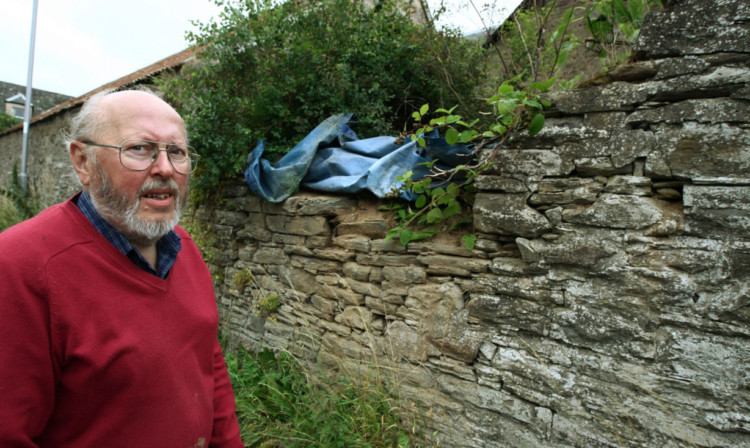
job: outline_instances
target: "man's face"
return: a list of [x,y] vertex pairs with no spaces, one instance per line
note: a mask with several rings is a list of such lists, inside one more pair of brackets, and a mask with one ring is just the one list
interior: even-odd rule
[[[130,240],[145,243],[153,243],[173,228],[178,222],[187,197],[188,176],[175,171],[169,161],[165,152],[161,151],[156,161],[146,171],[133,171],[121,166],[117,149],[95,148],[96,153],[92,161],[93,169],[89,184],[89,191],[96,207],[103,217],[126,235]],[[125,139],[141,139],[169,143],[186,143],[186,137],[182,120],[172,108],[157,98],[142,92],[121,92],[103,97],[101,106],[105,112],[104,116],[107,125],[97,139],[97,143],[120,145]]]

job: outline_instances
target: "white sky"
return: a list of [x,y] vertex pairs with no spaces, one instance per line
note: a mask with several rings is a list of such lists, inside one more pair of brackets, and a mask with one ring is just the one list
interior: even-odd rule
[[[79,96],[114,80],[131,73],[187,48],[185,37],[187,30],[197,31],[190,21],[207,22],[221,10],[210,0],[38,0],[32,86],[36,88],[73,96]],[[33,0],[0,0],[0,80],[25,86],[28,72]],[[496,22],[506,16],[522,0],[445,0],[449,11],[445,18],[450,24],[466,32],[471,32],[482,28],[482,23],[475,14],[475,6],[486,22]],[[441,0],[428,0],[431,6],[439,4]]]

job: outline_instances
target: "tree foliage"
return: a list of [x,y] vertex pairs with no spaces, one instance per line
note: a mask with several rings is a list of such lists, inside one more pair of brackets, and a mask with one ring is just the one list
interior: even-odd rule
[[200,25],[200,31],[188,36],[197,53],[198,63],[184,69],[182,74],[165,82],[163,86],[169,98],[185,117],[192,143],[202,155],[194,185],[200,197],[211,191],[217,191],[221,181],[235,176],[243,170],[247,155],[259,139],[267,140],[267,151],[271,156],[285,153],[329,115],[345,112],[353,112],[360,123],[355,129],[361,137],[393,134],[393,130],[402,128],[412,112],[422,104],[460,104],[470,111],[478,110],[473,91],[483,78],[482,57],[476,46],[456,34],[415,23],[408,2],[401,0],[381,0],[374,3],[354,0],[289,1],[276,5],[269,0],[253,0],[226,2],[214,0],[224,8],[219,21]]
[[557,6],[557,1],[553,0],[545,6],[538,5],[524,9],[520,8],[494,32],[488,34],[498,58],[501,81],[516,79],[518,86],[527,86],[537,82],[542,82],[556,77],[558,85],[553,87],[560,89],[568,89],[576,81],[561,79],[561,72],[570,54],[578,45],[578,37],[571,32],[571,26],[575,19],[575,7],[563,8]]
[[0,132],[15,125],[22,121],[13,116],[6,113],[0,113]]

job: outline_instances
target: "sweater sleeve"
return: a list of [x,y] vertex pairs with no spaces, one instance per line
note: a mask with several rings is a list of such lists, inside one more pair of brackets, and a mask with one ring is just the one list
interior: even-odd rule
[[236,406],[231,382],[228,373],[226,365],[220,345],[217,338],[214,353],[214,380],[215,384],[214,403],[214,422],[211,442],[209,446],[212,448],[245,448],[240,437],[240,431],[236,415]]
[[[33,440],[42,432],[53,409],[55,384],[50,329],[50,315],[44,275],[44,260],[37,258],[27,250],[31,242],[26,238],[9,238],[7,233],[4,238],[0,238],[0,325],[0,414],[0,446],[7,448],[35,447]],[[5,232],[16,232],[12,229]]]

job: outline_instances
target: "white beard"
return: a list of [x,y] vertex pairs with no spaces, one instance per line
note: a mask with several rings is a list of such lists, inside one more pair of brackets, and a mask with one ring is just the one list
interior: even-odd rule
[[[141,187],[135,201],[131,203],[125,194],[118,194],[112,186],[107,176],[97,161],[93,161],[101,183],[98,187],[89,192],[93,204],[97,211],[109,222],[119,229],[132,242],[139,244],[153,244],[176,227],[181,217],[186,199],[181,197],[178,186],[174,179],[162,180],[151,180]],[[171,219],[156,221],[144,221],[137,216],[141,197],[144,192],[156,188],[171,188],[175,195],[175,208]]]

